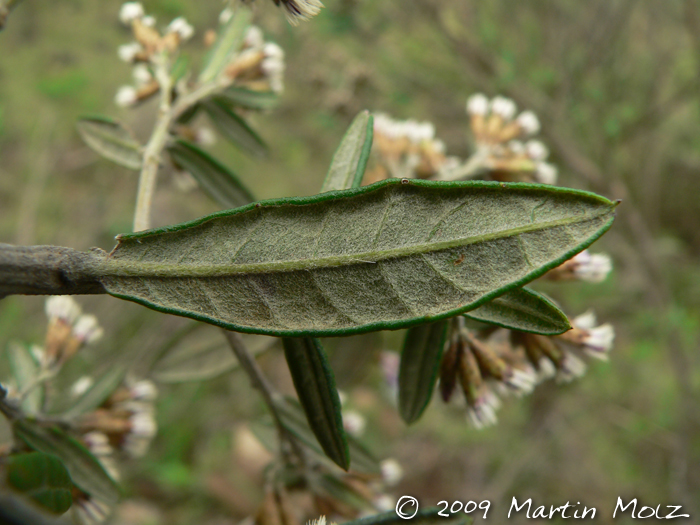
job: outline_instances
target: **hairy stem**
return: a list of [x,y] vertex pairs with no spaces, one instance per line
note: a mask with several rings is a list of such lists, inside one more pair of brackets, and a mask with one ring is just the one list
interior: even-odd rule
[[0,244],[0,298],[12,294],[35,295],[57,295],[100,294],[107,293],[100,282],[98,268],[105,256],[104,252],[95,251],[89,252],[81,252],[68,248],[52,246],[33,246],[29,247]]

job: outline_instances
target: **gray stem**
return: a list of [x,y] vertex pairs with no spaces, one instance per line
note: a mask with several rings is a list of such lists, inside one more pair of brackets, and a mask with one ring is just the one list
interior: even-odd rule
[[56,295],[101,294],[107,293],[99,280],[98,268],[105,255],[103,251],[81,252],[68,248],[52,246],[17,246],[0,243],[0,298],[12,294],[35,295]]

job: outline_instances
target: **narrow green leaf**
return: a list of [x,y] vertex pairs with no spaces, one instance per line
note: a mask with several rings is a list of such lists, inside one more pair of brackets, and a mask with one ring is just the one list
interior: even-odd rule
[[85,143],[98,154],[124,167],[134,170],[140,170],[142,162],[142,155],[141,146],[129,130],[117,121],[103,117],[80,118],[77,124],[78,131]]
[[437,513],[446,510],[442,507],[434,507],[418,511],[414,518],[407,519],[414,511],[415,507],[410,502],[406,502],[405,506],[402,510],[403,517],[399,516],[395,509],[384,513],[359,519],[347,521],[344,525],[397,525],[409,523],[413,525],[469,525],[473,523],[473,519],[462,511],[453,513],[447,511],[449,518]]
[[204,66],[199,77],[200,83],[204,83],[211,82],[219,76],[230,62],[233,57],[240,49],[247,29],[249,27],[252,14],[249,9],[241,7],[237,7],[228,22],[221,27],[217,38],[206,58]]
[[196,146],[183,140],[178,140],[167,148],[173,161],[191,174],[205,191],[215,200],[225,208],[235,208],[251,202],[253,198],[245,187],[229,169]]
[[61,415],[67,418],[72,418],[88,412],[100,406],[116,389],[121,383],[126,373],[126,368],[121,365],[116,365],[111,367],[98,379],[94,383],[66,412]]
[[4,491],[0,493],[0,522],[4,525],[63,525],[66,523],[59,519],[55,519],[52,515],[43,511],[36,505],[9,491]]
[[373,510],[372,502],[367,500],[366,495],[359,492],[353,487],[337,477],[331,474],[323,474],[320,476],[313,478],[311,482],[314,486],[313,493],[324,492],[329,496],[329,499],[341,502],[351,508],[360,510],[361,509],[366,511]]
[[72,484],[71,479],[65,467],[57,457],[39,452],[13,455],[7,459],[7,482],[13,489],[34,500],[37,504],[55,514],[61,514],[67,511],[72,503]]
[[340,399],[336,388],[334,376],[328,364],[326,355],[319,341],[314,338],[284,338],[283,343],[286,359],[299,399],[307,418],[310,427],[327,456],[343,469],[348,470],[350,460],[346,436],[342,420]]
[[238,115],[217,99],[207,101],[203,105],[205,110],[222,135],[246,152],[259,157],[265,157],[268,153],[267,147],[264,142],[250,126]]
[[27,419],[18,419],[13,424],[13,429],[16,436],[34,450],[58,457],[67,469],[74,484],[87,493],[109,504],[115,503],[119,496],[117,487],[96,458],[80,443],[57,428],[53,427],[47,428],[34,421]]
[[[283,398],[277,404],[277,410],[283,425],[286,429],[317,454],[322,457],[326,457],[309,425],[305,413],[298,401],[292,398]],[[352,459],[351,464],[353,470],[370,474],[381,474],[379,462],[373,454],[355,437],[346,434],[349,450],[349,454]]]
[[409,329],[406,334],[400,361],[398,401],[400,415],[406,423],[410,424],[418,420],[427,406],[432,396],[437,378],[440,363],[447,336],[449,321],[439,321],[434,323],[420,325]]
[[356,117],[348,129],[335,153],[329,170],[321,189],[321,193],[359,187],[363,178],[371,149],[373,137],[373,117],[366,109]]
[[255,110],[266,110],[274,108],[279,102],[278,96],[273,91],[256,91],[233,86],[226,89],[217,97],[219,101],[228,105]]
[[40,366],[31,354],[30,349],[24,345],[17,343],[10,343],[8,347],[8,357],[13,377],[20,392],[24,392],[27,387],[34,385],[32,389],[22,400],[21,407],[26,413],[33,414],[38,412],[42,404],[44,396],[44,389],[42,385],[35,384],[40,372]]
[[390,179],[370,186],[300,198],[270,200],[219,213],[184,224],[119,237],[119,245],[95,268],[106,290],[115,297],[131,300],[160,311],[181,315],[242,332],[287,336],[346,335],[377,330],[402,328],[455,316],[473,309],[536,278],[590,245],[613,224],[615,203],[591,193],[543,185],[478,182],[440,182]]
[[545,335],[555,335],[563,333],[571,328],[568,318],[551,300],[541,294],[526,288],[514,288],[501,296],[465,314],[470,319],[514,330]]

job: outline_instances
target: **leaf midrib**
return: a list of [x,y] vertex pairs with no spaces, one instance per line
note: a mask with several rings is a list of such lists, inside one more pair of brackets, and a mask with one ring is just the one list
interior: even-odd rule
[[481,235],[451,239],[446,241],[422,243],[404,247],[312,259],[302,259],[257,263],[235,264],[209,264],[203,265],[141,262],[111,258],[105,260],[103,269],[105,277],[215,277],[237,274],[253,274],[287,272],[302,270],[311,270],[361,264],[375,264],[380,261],[436,252],[524,234],[592,220],[608,214],[609,208],[594,214],[588,214],[545,222],[535,223]]

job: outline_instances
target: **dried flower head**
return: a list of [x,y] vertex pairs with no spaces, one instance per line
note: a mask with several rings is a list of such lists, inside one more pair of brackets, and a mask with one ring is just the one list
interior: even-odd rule
[[277,6],[278,5],[282,4],[286,12],[286,16],[289,22],[293,25],[297,25],[300,20],[307,20],[318,14],[323,7],[323,3],[319,0],[273,0]]
[[145,13],[143,6],[140,2],[126,2],[121,6],[119,14],[119,19],[123,24],[128,25],[134,21],[143,18]]

